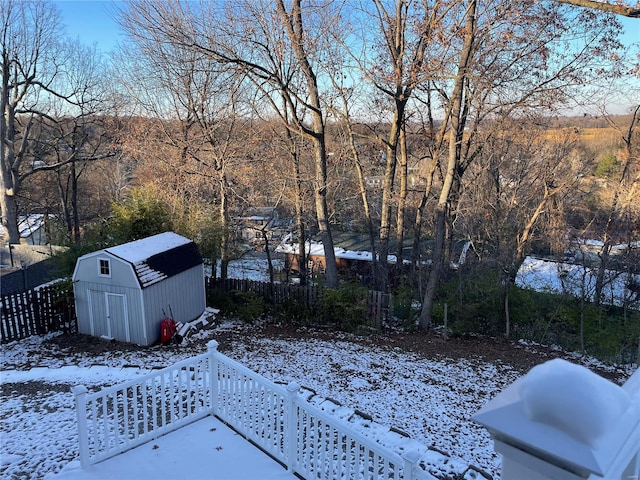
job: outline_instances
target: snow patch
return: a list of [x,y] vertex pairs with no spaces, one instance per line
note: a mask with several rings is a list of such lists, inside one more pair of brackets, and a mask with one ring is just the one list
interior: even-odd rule
[[611,426],[616,424],[630,405],[631,400],[629,394],[624,389],[601,377],[582,366],[560,359],[554,359],[532,369],[524,378],[519,387],[525,412],[532,421],[542,423],[563,431],[577,441],[596,448]]

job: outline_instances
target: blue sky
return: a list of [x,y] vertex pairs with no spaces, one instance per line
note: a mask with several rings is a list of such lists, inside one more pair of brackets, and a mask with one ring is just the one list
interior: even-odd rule
[[[89,45],[96,43],[99,49],[106,52],[112,49],[120,39],[120,28],[113,19],[113,11],[118,4],[123,5],[123,1],[113,0],[59,0],[55,2],[61,11],[63,21],[67,27],[67,33],[73,38],[78,37],[82,43]],[[621,18],[626,33],[622,40],[628,44],[635,42],[640,42],[640,19]]]
[[99,49],[105,52],[110,51],[120,39],[121,31],[119,26],[113,19],[113,12],[117,4],[123,5],[124,2],[99,0],[59,0],[54,2],[61,12],[63,22],[66,26],[67,34],[72,38],[78,38],[83,44],[90,45],[96,44]]
[[[124,0],[57,0],[55,2],[62,13],[62,21],[66,26],[67,34],[72,38],[77,38],[85,45],[96,45],[98,49],[106,53],[112,50],[122,38],[122,33],[120,27],[114,19],[115,11],[118,6],[125,6]],[[634,19],[619,17],[625,29],[625,35],[621,38],[624,44],[640,43],[640,19]],[[626,96],[620,100],[611,99],[610,112],[617,114],[626,113],[629,100]]]

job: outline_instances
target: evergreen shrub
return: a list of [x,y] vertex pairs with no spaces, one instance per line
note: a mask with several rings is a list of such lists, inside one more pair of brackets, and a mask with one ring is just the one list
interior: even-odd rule
[[347,331],[355,331],[366,324],[368,320],[367,303],[366,297],[368,290],[366,287],[356,284],[346,284],[337,289],[327,289],[324,291],[322,304],[319,310],[320,320],[323,324],[337,326],[339,329]]

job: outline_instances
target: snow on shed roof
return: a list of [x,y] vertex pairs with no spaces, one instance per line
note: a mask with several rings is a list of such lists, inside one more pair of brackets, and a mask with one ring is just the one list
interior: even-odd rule
[[107,248],[104,250],[123,259],[132,263],[136,263],[147,259],[159,253],[171,250],[177,247],[191,242],[192,241],[173,232],[167,232],[159,234],[113,247]]
[[202,263],[202,259],[194,242],[173,232],[166,232],[156,235],[113,247],[106,248],[105,251],[132,264],[142,288],[147,287]]

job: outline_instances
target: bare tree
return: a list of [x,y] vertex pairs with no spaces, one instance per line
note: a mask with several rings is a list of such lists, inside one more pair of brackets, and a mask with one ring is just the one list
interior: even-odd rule
[[59,166],[55,169],[60,203],[66,228],[70,239],[77,243],[80,241],[81,224],[79,198],[79,180],[95,161],[115,155],[113,132],[107,132],[115,126],[101,113],[112,111],[108,97],[106,78],[108,74],[107,69],[95,46],[91,47],[84,46],[77,41],[65,41],[65,50],[70,51],[65,68],[64,81],[72,93],[65,99],[57,99],[55,120],[49,122],[52,140],[50,147],[54,156],[52,164]]
[[559,2],[591,9],[604,11],[605,12],[633,18],[640,18],[640,9],[620,3],[611,3],[592,0],[555,0]]
[[600,253],[595,285],[594,304],[599,305],[602,299],[602,293],[605,282],[605,273],[609,265],[610,255],[614,240],[620,236],[619,232],[623,229],[622,224],[629,222],[629,214],[633,203],[637,201],[638,189],[640,182],[640,174],[638,170],[637,140],[640,121],[640,104],[632,109],[631,119],[626,127],[617,124],[611,116],[605,116],[609,125],[618,132],[624,145],[622,163],[618,180],[613,189],[613,193],[602,234],[603,245]]
[[[270,108],[295,135],[301,135],[309,139],[313,146],[316,167],[315,186],[315,201],[317,221],[325,252],[327,285],[337,287],[337,269],[327,207],[326,135],[319,82],[313,61],[317,46],[323,34],[322,27],[335,13],[330,11],[330,7],[306,10],[299,1],[294,1],[288,9],[283,2],[249,1],[223,5],[216,2],[204,2],[193,6],[171,2],[139,1],[131,4],[125,15],[145,28],[150,38],[159,35],[176,45],[205,55],[213,62],[233,69],[253,84],[263,108]],[[290,115],[284,118],[279,104],[283,97]]]
[[[388,281],[388,256],[395,227],[396,255],[402,262],[402,247],[404,236],[404,217],[407,194],[407,155],[405,130],[407,106],[416,88],[422,83],[428,81],[433,70],[438,69],[433,64],[423,69],[427,50],[435,47],[434,36],[447,8],[442,2],[414,2],[403,0],[388,2],[377,0],[360,4],[357,9],[360,27],[346,37],[340,32],[334,32],[336,42],[342,42],[342,49],[355,65],[351,66],[375,89],[370,95],[376,95],[371,103],[377,105],[383,115],[388,114],[389,119],[383,122],[380,131],[375,131],[370,135],[378,140],[384,151],[384,168],[378,241],[376,277],[377,289],[386,290]],[[353,46],[353,36],[360,36]],[[394,205],[396,209],[395,219],[393,213]],[[401,186],[397,192],[397,182]],[[362,54],[363,50],[371,53]]]
[[[0,180],[2,184],[0,203],[3,224],[8,234],[10,243],[19,242],[17,223],[18,200],[26,180],[38,172],[59,170],[67,164],[73,170],[77,162],[85,162],[113,156],[113,152],[101,142],[96,143],[95,135],[90,141],[80,125],[95,121],[97,114],[103,111],[100,83],[104,78],[94,52],[74,42],[66,41],[58,12],[51,3],[43,1],[20,1],[8,0],[0,5],[2,53],[2,86],[0,91],[3,115],[0,125],[0,136],[2,143],[0,162]],[[78,236],[77,172],[72,172],[70,204],[63,200],[63,207],[71,206],[74,214],[64,214],[69,226]]]
[[186,47],[162,30],[155,27],[146,6],[141,4],[139,9],[132,8],[122,19],[122,24],[133,43],[121,52],[127,69],[121,79],[138,103],[138,108],[157,119],[158,134],[155,152],[164,144],[172,151],[168,156],[161,156],[160,161],[170,162],[174,177],[163,190],[170,196],[179,195],[169,202],[181,211],[176,214],[183,217],[195,212],[202,203],[189,200],[209,191],[213,193],[207,202],[218,207],[217,226],[223,233],[220,237],[221,277],[226,279],[228,264],[233,256],[233,231],[230,219],[232,196],[230,177],[233,167],[245,152],[238,112],[242,95],[241,80],[234,71],[215,62],[200,50]]
[[[465,9],[466,25],[459,27],[458,69],[450,74],[452,80],[435,80],[436,88],[443,102],[447,127],[448,156],[441,169],[441,185],[436,207],[435,244],[421,314],[421,326],[430,326],[434,294],[447,256],[447,239],[461,195],[464,174],[480,154],[489,137],[498,133],[501,119],[544,108],[550,111],[564,104],[576,93],[573,87],[589,83],[596,75],[595,64],[618,46],[612,40],[621,26],[614,20],[589,12],[584,12],[570,21],[571,9],[558,4],[521,4],[522,9],[513,9],[513,4],[495,2],[490,10],[485,4],[477,13],[473,2],[468,2]],[[559,48],[559,43],[572,41],[573,35],[579,33],[582,39],[579,49]],[[480,128],[492,119],[494,129]],[[607,71],[597,70],[603,76]],[[550,25],[554,25],[553,31],[548,30]]]
[[59,66],[57,62],[61,29],[58,12],[49,3],[32,1],[19,1],[7,0],[0,3],[2,71],[2,85],[0,91],[3,115],[0,121],[0,140],[2,144],[0,162],[0,180],[2,184],[0,195],[0,208],[2,212],[2,221],[10,243],[18,243],[19,237],[17,216],[18,212],[17,200],[24,178],[21,168],[29,143],[30,131],[37,119],[47,116],[46,98],[59,93],[51,91],[51,86],[59,72]]

